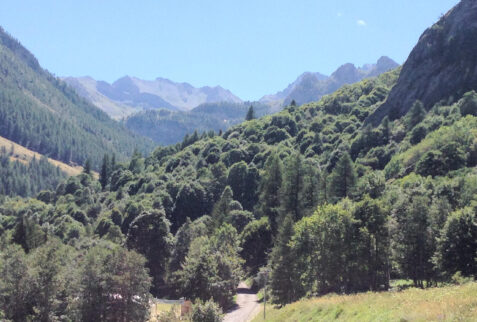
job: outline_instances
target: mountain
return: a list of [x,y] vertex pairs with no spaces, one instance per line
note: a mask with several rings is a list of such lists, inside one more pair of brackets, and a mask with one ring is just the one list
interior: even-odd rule
[[119,118],[144,109],[156,109],[163,108],[171,110],[190,110],[201,104],[208,103],[224,102],[241,103],[242,100],[227,90],[219,86],[213,87],[204,87],[196,88],[187,83],[176,83],[164,78],[158,78],[152,81],[139,79],[135,77],[126,76],[117,80],[112,84],[102,81],[96,81],[90,77],[66,77],[62,79],[77,90],[79,94],[87,99],[114,118]]
[[262,97],[259,101],[262,103],[266,103],[271,104],[278,103],[281,105],[283,101],[288,97],[299,84],[307,79],[312,79],[316,82],[327,80],[328,76],[318,73],[305,72],[297,78],[294,82],[289,85],[285,89],[274,94],[266,95]]
[[61,79],[72,87],[82,97],[101,109],[114,119],[120,119],[141,110],[140,108],[127,105],[123,103],[113,100],[99,91],[97,88],[102,86],[97,81],[90,77],[80,77],[76,78],[72,77],[66,77]]
[[289,105],[293,100],[299,105],[319,100],[323,96],[331,93],[346,84],[351,84],[359,81],[365,78],[374,77],[400,66],[390,58],[384,56],[378,59],[377,64],[367,64],[360,68],[356,68],[352,63],[345,64],[338,68],[332,75],[328,77],[318,73],[312,73],[308,72],[299,76],[296,81],[291,84],[284,90],[272,95],[268,95],[261,98],[260,102],[266,103],[276,107]]
[[[182,141],[187,134],[191,134],[195,131],[200,133],[212,131],[216,132],[227,130],[230,126],[235,125],[243,121],[249,108],[252,103],[242,103],[221,102],[217,103],[204,103],[195,108],[190,111],[173,111],[162,109],[147,110],[136,113],[129,116],[124,119],[124,123],[127,128],[136,133],[152,139],[152,140],[161,145],[166,145],[175,144]],[[270,106],[258,103],[253,103],[255,115],[259,117],[270,113]]]
[[122,160],[131,155],[136,148],[140,151],[146,153],[152,149],[153,142],[132,133],[95,106],[80,97],[65,83],[42,68],[35,57],[17,41],[0,28],[0,136],[10,140],[38,153],[63,162],[82,165],[87,159],[91,161],[93,168],[99,168],[104,153],[116,154],[118,160]]
[[399,117],[407,113],[416,100],[420,100],[427,110],[442,99],[446,103],[455,101],[464,93],[472,89],[477,89],[477,66],[476,62],[477,42],[477,2],[473,0],[463,0],[445,15],[435,24],[424,32],[403,66],[399,79],[385,103],[369,118],[369,123],[378,124],[388,113],[394,118]]

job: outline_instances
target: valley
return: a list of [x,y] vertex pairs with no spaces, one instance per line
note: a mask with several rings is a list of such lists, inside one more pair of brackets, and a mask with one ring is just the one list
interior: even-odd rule
[[[424,31],[402,66],[384,56],[375,64],[358,67],[346,63],[329,76],[318,73],[305,73],[283,91],[263,97],[259,102],[244,101],[222,87],[197,87],[160,78],[148,82],[128,75],[110,84],[89,78],[58,78],[40,66],[36,58],[19,41],[0,28],[0,320],[11,321],[248,321],[377,321],[470,321],[477,320],[477,58],[473,39],[477,39],[477,0],[462,0]],[[352,26],[364,34],[374,21],[360,19]],[[182,318],[177,307],[166,304],[184,302]],[[260,310],[265,299],[267,304],[266,319]]]

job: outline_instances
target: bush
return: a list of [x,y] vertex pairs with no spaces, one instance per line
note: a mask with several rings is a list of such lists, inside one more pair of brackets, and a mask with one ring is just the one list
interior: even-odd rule
[[204,302],[199,300],[192,306],[191,319],[192,322],[218,322],[222,321],[222,311],[218,304],[217,304],[211,300]]

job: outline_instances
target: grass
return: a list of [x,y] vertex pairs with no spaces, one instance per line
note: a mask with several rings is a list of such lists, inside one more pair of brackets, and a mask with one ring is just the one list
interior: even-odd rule
[[[267,306],[267,321],[357,321],[477,321],[477,281],[463,285],[426,289],[425,290],[412,288],[399,292],[365,293],[353,295],[333,295],[304,300],[287,305],[280,309]],[[258,322],[263,320],[263,310],[253,321]]]

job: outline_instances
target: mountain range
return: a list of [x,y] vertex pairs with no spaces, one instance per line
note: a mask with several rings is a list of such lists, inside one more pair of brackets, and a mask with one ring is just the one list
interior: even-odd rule
[[[212,87],[208,86],[197,88],[187,83],[177,83],[164,78],[157,78],[151,81],[129,76],[125,76],[110,84],[104,81],[99,81],[88,76],[83,77],[63,77],[62,79],[72,87],[82,96],[114,118],[118,119],[138,112],[142,110],[155,109],[164,109],[182,111],[188,111],[205,103],[243,103],[242,99],[236,96],[230,91],[219,86]],[[274,94],[266,95],[260,99],[259,103],[269,105],[272,111],[277,111],[294,101],[299,105],[319,100],[323,96],[331,93],[346,84],[351,84],[366,78],[376,76],[400,66],[388,57],[383,56],[374,64],[367,64],[362,67],[356,67],[350,63],[345,64],[340,67],[330,76],[326,76],[320,73],[306,72],[301,75],[285,89]]]
[[260,99],[260,103],[267,103],[273,106],[284,106],[288,105],[293,101],[300,105],[318,100],[325,95],[329,94],[346,84],[352,84],[369,77],[374,77],[398,67],[400,65],[388,57],[384,56],[379,58],[376,64],[367,64],[361,67],[357,67],[350,63],[345,64],[339,67],[331,76],[327,76],[317,73],[306,72],[301,75],[285,89],[272,95],[266,95]]
[[228,102],[237,103],[241,103],[242,100],[227,90],[219,86],[213,87],[208,86],[197,88],[187,83],[178,83],[162,78],[158,78],[154,80],[143,80],[135,77],[125,76],[110,84],[104,81],[97,81],[90,77],[65,77],[62,79],[75,89],[78,93],[103,110],[112,117],[117,119],[142,110],[163,108],[173,110],[187,111],[205,103]]

